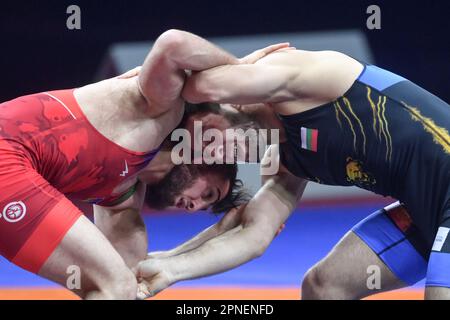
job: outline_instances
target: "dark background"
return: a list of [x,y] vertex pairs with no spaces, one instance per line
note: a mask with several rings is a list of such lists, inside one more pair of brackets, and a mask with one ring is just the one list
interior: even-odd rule
[[[23,94],[46,90],[79,86],[91,82],[96,71],[110,44],[119,41],[132,41],[153,40],[166,29],[173,28],[185,29],[205,37],[233,35],[357,28],[365,32],[378,65],[403,75],[449,102],[450,64],[450,9],[447,1],[422,1],[418,2],[396,1],[321,1],[317,0],[271,1],[220,0],[200,1],[94,1],[57,1],[0,2],[0,68],[1,72],[0,101],[4,101]],[[66,27],[66,9],[71,3],[81,6],[81,30],[70,31]],[[367,30],[366,25],[366,7],[374,3],[381,7],[381,30]]]

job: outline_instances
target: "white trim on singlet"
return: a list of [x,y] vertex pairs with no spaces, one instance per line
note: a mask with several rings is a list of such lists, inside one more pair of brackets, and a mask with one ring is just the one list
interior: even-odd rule
[[49,93],[45,92],[42,92],[45,94],[49,96],[59,102],[70,114],[74,119],[77,119],[73,113],[71,111],[61,100],[54,96]]

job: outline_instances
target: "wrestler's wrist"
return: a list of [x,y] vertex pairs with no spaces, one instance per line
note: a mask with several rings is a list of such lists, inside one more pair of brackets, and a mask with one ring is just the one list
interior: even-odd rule
[[181,257],[177,256],[172,256],[161,260],[163,264],[163,270],[165,270],[168,280],[169,281],[171,285],[183,280],[189,279],[188,274],[187,276],[183,267],[182,269],[183,263],[179,261]]
[[168,250],[166,251],[160,251],[150,252],[147,254],[146,259],[162,259],[170,257],[176,254],[175,253],[173,250]]

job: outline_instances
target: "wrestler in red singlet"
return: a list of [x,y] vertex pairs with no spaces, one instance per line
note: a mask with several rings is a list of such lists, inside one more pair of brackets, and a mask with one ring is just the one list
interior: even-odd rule
[[61,90],[25,96],[0,104],[0,254],[17,265],[36,274],[82,212],[63,195],[70,195],[74,198],[106,206],[111,206],[122,202],[134,192],[135,186],[117,195],[113,190],[126,180],[135,178],[138,171],[142,169],[152,160],[157,150],[146,153],[130,151],[116,144],[105,137],[92,126],[82,112],[73,95],[73,90]]

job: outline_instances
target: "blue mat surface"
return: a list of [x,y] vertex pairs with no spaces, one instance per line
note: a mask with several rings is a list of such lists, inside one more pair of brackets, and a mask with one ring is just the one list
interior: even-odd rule
[[[277,237],[263,256],[238,268],[222,274],[201,279],[179,283],[177,286],[231,286],[235,285],[246,286],[299,286],[305,272],[315,263],[325,256],[334,245],[352,226],[372,212],[381,207],[375,204],[368,205],[346,206],[321,206],[307,207],[297,211],[290,217],[283,232]],[[148,227],[150,251],[163,250],[176,246],[210,225],[218,221],[218,218],[210,214],[201,213],[189,214],[172,214],[159,214],[145,215],[145,221]],[[0,287],[55,286],[52,283],[17,267],[0,257]]]

